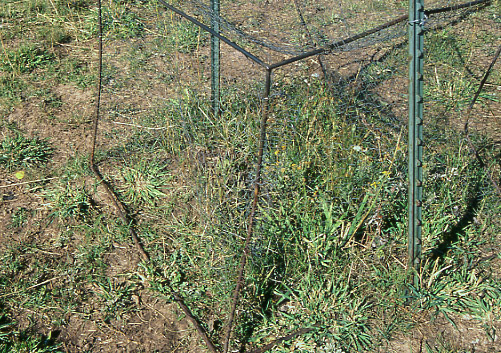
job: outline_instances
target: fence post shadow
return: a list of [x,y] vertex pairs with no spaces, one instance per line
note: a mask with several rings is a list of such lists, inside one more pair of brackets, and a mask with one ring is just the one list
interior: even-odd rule
[[443,261],[448,251],[454,243],[458,241],[460,236],[468,226],[474,222],[475,218],[480,202],[484,199],[484,195],[482,194],[480,189],[484,182],[483,180],[478,180],[469,192],[469,197],[466,203],[467,206],[462,215],[449,231],[443,235],[441,242],[438,243],[436,247],[431,250],[431,259]]

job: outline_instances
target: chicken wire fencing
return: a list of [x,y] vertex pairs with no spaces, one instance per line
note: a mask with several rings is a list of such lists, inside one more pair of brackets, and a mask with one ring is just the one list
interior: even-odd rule
[[[386,260],[406,264],[407,221],[408,51],[408,3],[396,1],[263,1],[221,1],[215,15],[213,1],[107,1],[103,2],[103,89],[97,144],[97,164],[137,223],[138,233],[161,279],[154,286],[159,293],[178,292],[195,317],[209,318],[201,327],[224,352],[252,341],[253,352],[266,351],[282,341],[267,339],[292,332],[289,340],[341,320],[323,309],[338,306],[315,292],[310,274],[321,273],[335,283],[335,276],[328,269],[343,249],[357,247],[384,254]],[[490,1],[461,2],[455,1],[425,1],[425,116],[424,125],[425,157],[425,184],[423,244],[426,255],[443,252],[451,238],[435,246],[437,234],[427,225],[439,219],[432,206],[447,187],[455,190],[449,197],[463,199],[475,195],[467,208],[493,190],[477,172],[463,130],[466,109],[496,47],[478,36],[499,36],[499,29],[468,32],[465,20],[483,11],[500,23]],[[499,106],[495,81],[489,80],[481,98],[479,114],[469,115],[469,135],[484,161],[484,166],[494,183],[499,180],[499,125]],[[220,36],[219,78],[214,79],[214,54],[211,50],[211,36]],[[464,211],[453,202],[444,213],[457,215]],[[251,328],[256,319],[266,322],[258,333]],[[313,290],[310,296],[300,297],[297,293]],[[300,254],[291,260],[287,254]],[[366,304],[354,301],[357,308]]]

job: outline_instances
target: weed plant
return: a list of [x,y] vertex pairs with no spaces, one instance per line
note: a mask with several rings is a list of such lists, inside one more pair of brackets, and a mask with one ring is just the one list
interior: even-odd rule
[[22,45],[19,49],[11,51],[4,51],[0,68],[2,71],[12,73],[16,75],[33,71],[34,69],[46,64],[53,59],[53,54],[43,48],[27,45]]
[[50,217],[56,217],[60,219],[66,219],[74,217],[79,218],[85,218],[90,213],[92,206],[90,198],[84,187],[72,184],[68,182],[69,183],[62,184],[51,190],[47,191],[46,198],[48,202],[48,206],[51,211]]
[[18,102],[21,100],[23,90],[25,86],[25,83],[19,79],[7,76],[0,76],[0,99],[2,103],[2,107],[0,112],[4,113],[4,111],[8,106]]
[[4,133],[0,148],[0,165],[8,170],[12,170],[16,168],[29,168],[43,165],[49,160],[53,153],[53,149],[47,140],[38,138],[39,137],[28,138],[19,131],[13,128]]
[[107,33],[122,39],[139,37],[144,34],[144,25],[141,21],[140,17],[135,13],[133,11],[122,6],[118,6],[114,7],[106,7],[103,13],[103,33]]
[[165,167],[146,160],[142,159],[136,165],[124,167],[119,177],[120,181],[120,185],[119,190],[124,197],[127,203],[132,203],[138,206],[146,204],[151,206],[155,206],[155,201],[159,199],[163,198],[167,195],[161,191],[169,182],[171,178],[169,174],[165,171]]
[[14,353],[31,352],[36,353],[63,352],[58,349],[60,345],[54,343],[54,338],[49,335],[49,337],[37,337],[26,332],[20,332],[15,330],[14,324],[7,315],[3,314],[0,318],[0,353]]
[[11,219],[11,223],[10,227],[13,228],[20,228],[24,226],[28,220],[30,213],[27,209],[23,207],[19,207],[12,216]]
[[185,20],[178,19],[166,24],[165,30],[170,42],[171,47],[181,53],[188,54],[195,52],[198,48],[207,44],[209,36],[197,26]]

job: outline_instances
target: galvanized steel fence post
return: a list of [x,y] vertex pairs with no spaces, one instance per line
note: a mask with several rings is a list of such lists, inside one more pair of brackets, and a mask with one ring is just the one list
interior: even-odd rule
[[[211,96],[213,113],[215,118],[219,118],[220,106],[220,39],[216,36],[212,34],[211,37]],[[220,33],[220,26],[219,22],[220,10],[220,0],[211,0],[211,26],[214,31],[218,34]]]
[[424,29],[425,17],[423,0],[409,0],[409,53],[410,57],[409,76],[409,157],[409,221],[408,242],[409,264],[414,271],[414,285],[419,286],[419,270],[421,259],[422,235],[422,200],[423,178],[422,168],[423,160],[423,51]]

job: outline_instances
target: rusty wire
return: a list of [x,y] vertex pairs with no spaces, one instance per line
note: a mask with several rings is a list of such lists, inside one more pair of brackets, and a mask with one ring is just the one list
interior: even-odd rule
[[93,125],[93,131],[91,152],[90,159],[90,167],[93,172],[101,184],[102,184],[116,209],[120,217],[129,228],[130,235],[133,240],[135,245],[143,260],[147,262],[149,261],[149,256],[145,251],[136,232],[132,221],[129,217],[127,212],[124,206],[113,191],[108,183],[103,178],[96,164],[95,157],[95,153],[97,138],[98,125],[100,117],[100,108],[102,85],[102,62],[103,50],[102,17],[102,11],[101,0],[98,0],[98,61],[98,73],[97,94],[96,107]]
[[[98,0],[98,72],[97,95],[95,114],[93,124],[93,132],[90,159],[89,161],[90,167],[96,177],[103,186],[116,209],[119,216],[129,228],[129,232],[137,250],[145,263],[150,263],[150,258],[148,254],[145,250],[134,228],[134,225],[127,212],[124,206],[110,186],[103,178],[96,164],[95,158],[95,154],[97,138],[98,125],[100,116],[100,108],[102,85],[102,58],[103,54],[102,15],[102,11],[101,0]],[[200,336],[204,341],[211,353],[217,353],[217,350],[206,331],[194,315],[186,304],[182,296],[173,289],[169,282],[166,287],[168,287],[173,299],[192,323]]]
[[481,157],[478,150],[472,140],[469,133],[469,126],[471,114],[474,106],[493,68],[501,53],[501,45],[500,45],[485,73],[473,98],[469,106],[465,115],[464,133],[470,147],[472,151],[480,165],[486,172],[495,190],[500,197],[501,195],[501,190],[499,186],[492,176],[487,170],[485,163]]

